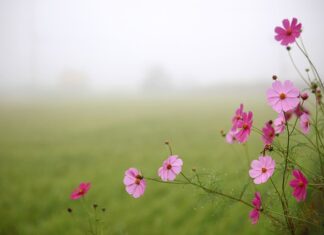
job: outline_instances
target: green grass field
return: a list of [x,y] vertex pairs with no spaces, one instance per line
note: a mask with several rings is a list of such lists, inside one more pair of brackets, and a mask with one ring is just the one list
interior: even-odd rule
[[[90,205],[95,202],[108,210],[104,213],[100,213],[104,222],[104,234],[177,234],[181,235],[212,234],[271,234],[268,220],[263,217],[258,225],[251,225],[248,216],[250,209],[243,205],[212,196],[190,186],[177,186],[149,182],[144,196],[139,199],[133,199],[126,193],[122,182],[124,171],[130,167],[138,167],[144,175],[155,177],[158,169],[169,153],[163,141],[169,140],[176,154],[180,155],[184,161],[184,172],[190,174],[193,167],[199,172],[213,172],[220,187],[232,194],[238,194],[248,179],[247,160],[242,146],[229,146],[219,134],[220,129],[227,130],[230,126],[230,118],[240,102],[245,102],[247,111],[253,109],[255,113],[255,124],[261,126],[266,119],[276,116],[261,98],[259,102],[252,98],[236,97],[238,99],[226,100],[215,97],[193,98],[188,99],[184,97],[165,100],[159,99],[148,101],[137,99],[107,101],[103,100],[79,101],[1,103],[0,130],[0,183],[1,187],[0,200],[0,234],[44,234],[48,235],[85,234],[87,223],[87,219],[78,220],[83,214],[80,201],[72,201],[68,198],[72,190],[82,181],[92,181],[92,187],[85,201]],[[257,158],[262,147],[259,137],[254,133],[248,146],[250,159]],[[244,197],[249,202],[252,198],[252,185]],[[73,217],[65,211],[69,207],[73,208]],[[267,190],[266,186],[262,185],[257,188],[262,192]]]

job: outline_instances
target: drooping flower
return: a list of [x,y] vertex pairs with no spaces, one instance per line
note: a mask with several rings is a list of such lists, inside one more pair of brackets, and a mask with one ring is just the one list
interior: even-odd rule
[[146,186],[146,182],[139,170],[135,168],[130,168],[125,171],[125,175],[123,181],[124,185],[126,186],[126,190],[128,194],[132,195],[134,198],[138,198],[144,194]]
[[266,145],[271,145],[274,139],[275,135],[275,131],[272,125],[272,121],[268,121],[270,122],[265,123],[265,125],[262,129],[263,134],[262,134],[261,138],[265,146]]
[[251,220],[252,224],[256,224],[258,221],[260,216],[261,206],[262,205],[261,196],[259,192],[257,192],[256,191],[255,196],[252,201],[252,203],[254,207],[254,209],[250,212],[249,216]]
[[275,167],[275,161],[269,156],[260,156],[258,160],[253,160],[251,163],[251,168],[249,171],[249,173],[250,177],[254,179],[254,183],[256,184],[260,184],[264,183],[273,175]]
[[277,80],[273,82],[272,87],[267,90],[267,101],[270,106],[278,113],[283,112],[281,111],[286,112],[292,110],[298,106],[299,102],[299,92],[298,88],[294,87],[293,83],[292,82],[288,80],[284,81],[284,84]]
[[281,134],[285,129],[286,120],[285,119],[285,115],[282,111],[281,114],[280,112],[278,116],[274,121],[274,125],[275,133],[277,134]]
[[307,113],[303,113],[300,117],[300,126],[301,130],[304,134],[308,134],[310,129],[310,118],[308,114]]
[[162,168],[161,166],[158,171],[158,175],[161,177],[162,181],[173,181],[176,177],[181,172],[183,163],[182,159],[178,158],[178,156],[177,155],[173,155],[169,157],[163,162]]
[[304,114],[304,113],[309,114],[309,111],[302,105],[301,104],[300,102],[294,110],[295,115],[298,117],[299,117]]
[[71,193],[70,197],[72,200],[76,200],[84,196],[85,196],[85,195],[89,190],[91,186],[91,185],[90,181],[89,183],[81,182],[79,186]]
[[308,93],[305,92],[300,95],[300,97],[303,99],[301,100],[305,100],[304,101],[308,99],[309,96]]
[[235,114],[232,119],[232,129],[236,129],[237,127],[238,122],[241,120],[242,120],[243,116],[243,104],[240,104],[240,106],[235,112]]
[[291,24],[288,19],[284,19],[282,22],[283,27],[276,27],[275,30],[276,35],[275,38],[276,40],[281,42],[282,45],[286,46],[295,42],[296,38],[297,38],[300,36],[302,25],[301,23],[297,24],[297,19],[295,18],[293,18],[291,22]]
[[253,122],[253,114],[252,112],[246,113],[244,112],[242,116],[242,119],[238,121],[237,126],[237,132],[235,136],[236,139],[241,143],[245,143],[250,135]]
[[295,178],[291,180],[289,184],[293,189],[293,195],[296,199],[299,202],[305,200],[307,195],[307,189],[308,181],[305,176],[304,176],[300,170],[294,170],[293,173],[293,175]]
[[231,129],[226,135],[226,142],[230,144],[231,144],[235,143],[236,139],[235,135],[236,135],[238,131],[236,130]]

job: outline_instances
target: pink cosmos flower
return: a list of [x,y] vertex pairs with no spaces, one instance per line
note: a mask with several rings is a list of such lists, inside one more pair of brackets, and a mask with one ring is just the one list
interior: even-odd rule
[[79,199],[79,198],[84,196],[89,190],[91,186],[91,183],[89,183],[81,182],[78,188],[77,188],[71,193],[70,197],[72,200],[76,200]]
[[256,224],[258,222],[260,215],[262,201],[261,203],[261,196],[259,192],[257,192],[256,191],[255,196],[252,201],[252,203],[254,207],[254,209],[250,212],[249,216],[251,220],[252,224]]
[[281,44],[285,46],[287,46],[287,45],[295,42],[296,38],[297,38],[300,36],[302,25],[301,23],[297,24],[297,19],[295,18],[293,18],[291,22],[291,24],[288,19],[285,19],[282,21],[283,27],[276,27],[275,30],[276,35],[275,38],[277,41],[281,41]]
[[295,179],[292,179],[289,184],[294,189],[293,191],[293,195],[296,199],[298,202],[302,201],[306,199],[307,191],[306,189],[308,184],[308,180],[306,178],[302,173],[300,170],[294,170],[293,173],[293,177],[294,175]]
[[250,135],[253,122],[253,114],[254,113],[250,112],[248,114],[244,112],[242,115],[242,119],[238,121],[237,126],[237,132],[235,136],[236,139],[241,143],[245,143]]
[[272,125],[272,121],[268,121],[270,122],[265,123],[265,125],[262,129],[263,134],[261,138],[265,146],[266,145],[271,145],[274,139],[275,135],[275,131]]
[[305,107],[301,105],[301,104],[300,102],[294,110],[295,115],[298,117],[299,117],[304,114],[304,113],[309,114],[309,112]]
[[253,160],[251,163],[251,168],[253,168],[249,170],[249,173],[250,177],[254,179],[254,183],[256,184],[260,184],[264,183],[273,175],[275,167],[275,161],[269,156],[261,156],[260,155],[259,160]]
[[235,114],[232,119],[232,127],[233,125],[232,129],[236,129],[237,127],[238,122],[241,120],[242,120],[243,116],[243,104],[240,104],[240,106],[235,112]]
[[281,114],[280,112],[278,116],[274,121],[274,125],[275,133],[277,134],[281,134],[283,131],[284,133],[286,121],[285,116],[283,112],[281,112]]
[[173,181],[176,177],[180,173],[182,169],[183,162],[177,155],[173,155],[169,157],[163,162],[162,168],[161,166],[158,171],[158,175],[161,177],[162,181]]
[[267,99],[268,103],[275,111],[279,113],[283,111],[286,112],[292,110],[298,106],[299,102],[299,90],[295,87],[291,81],[287,80],[286,80],[283,85],[280,81],[276,80],[277,81],[274,81],[271,88],[267,90]]
[[300,117],[300,126],[301,130],[304,134],[308,134],[310,129],[310,118],[308,114],[307,113],[303,113]]
[[134,168],[129,168],[129,169],[125,171],[125,175],[123,181],[124,185],[126,186],[126,190],[128,194],[132,195],[134,198],[138,198],[144,194],[146,186],[146,182],[145,180],[138,169]]
[[236,141],[236,139],[235,135],[236,135],[238,131],[236,130],[231,129],[226,135],[226,139],[227,143],[232,144]]

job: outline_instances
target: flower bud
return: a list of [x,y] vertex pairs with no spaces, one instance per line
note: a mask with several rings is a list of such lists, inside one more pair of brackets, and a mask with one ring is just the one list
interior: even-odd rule
[[304,100],[304,101],[308,99],[308,97],[309,97],[307,93],[306,92],[302,94],[301,95],[302,100]]
[[67,212],[70,213],[72,213],[72,208],[67,208]]
[[272,78],[272,80],[277,80],[278,79],[277,75],[273,75]]

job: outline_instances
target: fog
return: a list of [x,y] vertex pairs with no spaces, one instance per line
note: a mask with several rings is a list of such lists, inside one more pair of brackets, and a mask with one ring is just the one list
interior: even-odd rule
[[[273,73],[280,77],[297,80],[297,74],[294,70],[284,47],[274,40],[274,27],[281,24],[282,19],[296,17],[303,25],[304,30],[302,36],[307,48],[319,70],[324,67],[324,26],[324,4],[322,0],[309,1],[305,0],[271,1],[250,0],[245,1],[185,0],[71,0],[0,0],[0,90],[2,94],[24,94],[28,92],[51,92],[57,90],[64,90],[69,92],[73,90],[101,93],[145,92],[149,90],[160,89],[186,90],[208,87],[261,84],[270,80]],[[292,49],[299,66],[306,67],[307,63],[301,57],[299,51]]]

